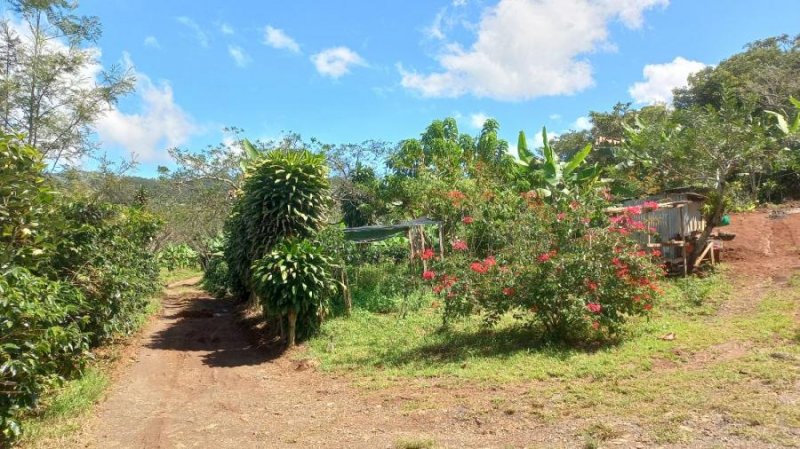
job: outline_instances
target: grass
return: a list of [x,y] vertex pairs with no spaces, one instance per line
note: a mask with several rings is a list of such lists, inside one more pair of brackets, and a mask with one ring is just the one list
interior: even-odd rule
[[110,383],[108,372],[100,367],[94,366],[85,371],[82,377],[68,381],[58,389],[50,393],[44,400],[39,413],[28,417],[23,422],[24,434],[19,444],[23,447],[33,448],[44,447],[56,447],[79,430],[85,417],[91,412],[94,406],[101,398]]
[[398,440],[395,444],[395,449],[435,449],[436,445],[435,441],[429,439],[421,438],[414,438],[410,439],[404,439]]
[[[740,437],[778,445],[790,443],[795,435],[790,429],[800,428],[800,410],[795,403],[800,397],[790,397],[800,379],[800,328],[796,318],[800,312],[800,281],[795,280],[789,288],[769,289],[762,298],[739,298],[722,273],[704,279],[690,278],[667,282],[665,296],[650,317],[631,321],[620,344],[589,350],[538,343],[538,335],[506,318],[495,329],[484,330],[477,319],[469,319],[444,332],[440,327],[441,317],[437,310],[428,308],[405,314],[375,314],[356,310],[350,318],[337,318],[324,324],[320,335],[309,342],[309,352],[320,361],[322,370],[350,373],[361,387],[371,388],[416,381],[421,377],[433,378],[437,384],[470,385],[531,385],[526,397],[512,398],[509,404],[498,402],[494,408],[529,414],[545,421],[573,419],[589,423],[619,420],[638,423],[652,441],[659,443],[685,443],[703,436],[703,427],[721,419],[727,429]],[[609,424],[595,425],[582,432],[587,447],[597,447],[617,431]],[[726,301],[736,301],[732,312],[719,310]],[[674,332],[675,340],[660,338]]]
[[168,284],[179,281],[196,277],[199,277],[203,275],[203,272],[198,268],[180,268],[170,271],[166,269],[162,268],[160,272],[160,279],[163,284]]

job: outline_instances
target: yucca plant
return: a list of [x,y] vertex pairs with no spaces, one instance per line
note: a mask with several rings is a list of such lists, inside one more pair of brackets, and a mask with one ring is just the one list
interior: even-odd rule
[[303,325],[305,333],[315,328],[328,309],[328,300],[332,294],[336,292],[338,284],[331,275],[331,260],[323,255],[320,248],[307,240],[289,239],[278,244],[261,259],[255,262],[252,268],[254,289],[260,298],[266,315],[279,315],[288,319],[288,346],[294,346],[296,339],[296,333],[298,318]]

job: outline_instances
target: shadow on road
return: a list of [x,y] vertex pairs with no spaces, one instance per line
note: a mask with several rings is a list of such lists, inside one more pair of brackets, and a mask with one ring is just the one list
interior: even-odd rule
[[146,347],[159,350],[194,351],[208,352],[202,358],[204,364],[213,367],[233,367],[249,365],[257,365],[271,361],[280,356],[283,351],[282,345],[257,346],[238,322],[234,303],[228,300],[213,298],[200,291],[190,291],[178,296],[169,296],[164,300],[162,321],[166,327],[153,334]]

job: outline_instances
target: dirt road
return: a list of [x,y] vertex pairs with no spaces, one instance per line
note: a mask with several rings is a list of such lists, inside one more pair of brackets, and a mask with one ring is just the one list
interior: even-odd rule
[[[149,327],[129,366],[125,367],[103,403],[81,434],[79,447],[104,448],[393,448],[401,441],[422,441],[435,436],[438,443],[453,447],[501,447],[510,440],[503,434],[507,424],[473,418],[467,410],[443,406],[423,413],[410,412],[402,405],[412,401],[427,401],[430,395],[451,397],[452,391],[438,389],[433,381],[419,389],[368,391],[354,388],[349,380],[307,369],[286,355],[274,359],[262,348],[253,347],[239,324],[229,302],[212,298],[189,282],[168,288],[163,304],[164,311]],[[560,440],[556,434],[541,431],[541,423],[526,423],[514,418],[516,430],[524,429],[513,440],[531,442],[544,437],[551,442]]]

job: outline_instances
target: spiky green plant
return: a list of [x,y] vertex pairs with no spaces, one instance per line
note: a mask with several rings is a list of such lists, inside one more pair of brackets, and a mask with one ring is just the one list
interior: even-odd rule
[[305,325],[303,330],[306,334],[317,325],[328,309],[328,299],[337,289],[337,283],[331,275],[331,260],[324,256],[320,248],[307,240],[288,239],[278,244],[261,259],[255,262],[252,268],[254,289],[260,298],[266,314],[285,316],[288,318],[288,344],[292,347],[295,343],[298,318]]

